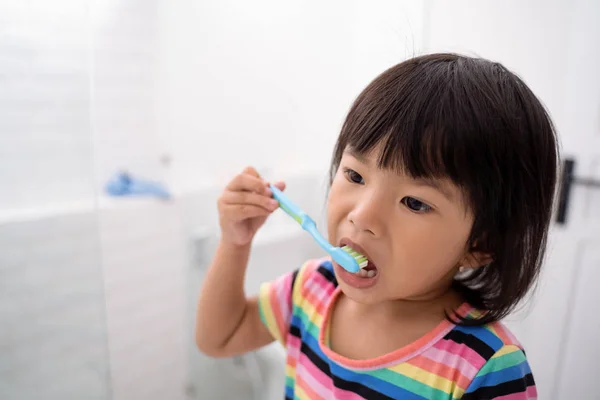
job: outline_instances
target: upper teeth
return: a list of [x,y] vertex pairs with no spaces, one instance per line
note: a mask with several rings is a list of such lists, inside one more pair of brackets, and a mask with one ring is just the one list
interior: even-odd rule
[[360,269],[356,274],[362,277],[367,277],[371,278],[375,276],[376,272],[375,270],[370,270],[368,271],[364,269]]

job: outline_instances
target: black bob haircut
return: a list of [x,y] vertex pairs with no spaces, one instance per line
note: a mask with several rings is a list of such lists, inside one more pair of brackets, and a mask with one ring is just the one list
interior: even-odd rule
[[481,317],[474,319],[459,318],[458,324],[481,325],[501,319],[511,312],[527,294],[538,277],[545,253],[557,177],[559,152],[554,126],[545,108],[523,81],[501,64],[484,59],[444,53],[416,57],[389,68],[367,86],[351,106],[334,149],[330,171],[330,184],[337,171],[344,149],[349,148],[360,154],[367,154],[379,144],[382,149],[377,160],[379,168],[400,171],[414,178],[448,178],[463,191],[474,221],[467,245],[494,257],[490,264],[456,276],[452,286],[472,305],[484,311]]

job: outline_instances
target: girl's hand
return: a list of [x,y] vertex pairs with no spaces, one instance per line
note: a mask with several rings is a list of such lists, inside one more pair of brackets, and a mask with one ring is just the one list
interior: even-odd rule
[[[219,221],[222,233],[221,240],[226,243],[240,246],[249,245],[257,231],[264,223],[269,215],[278,208],[278,202],[272,198],[272,193],[267,182],[263,180],[254,168],[248,166],[242,173],[234,177],[224,190],[218,200]],[[285,183],[279,181],[274,185],[281,190],[285,190]]]

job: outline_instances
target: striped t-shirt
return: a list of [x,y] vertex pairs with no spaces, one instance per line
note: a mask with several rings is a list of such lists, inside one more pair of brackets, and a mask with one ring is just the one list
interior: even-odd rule
[[[486,326],[464,327],[445,321],[414,343],[378,358],[369,360],[352,360],[335,353],[329,346],[329,321],[333,303],[340,293],[330,260],[310,260],[300,268],[262,286],[260,290],[259,305],[262,320],[271,333],[287,349],[285,399],[493,399],[512,400],[537,399],[537,393],[531,371],[522,347],[503,324],[497,322]],[[482,314],[465,303],[457,310],[457,314],[467,317],[475,317]]]

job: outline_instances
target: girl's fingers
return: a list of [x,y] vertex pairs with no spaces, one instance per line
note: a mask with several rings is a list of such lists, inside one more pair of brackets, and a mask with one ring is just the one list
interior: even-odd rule
[[261,207],[269,211],[274,211],[278,206],[278,202],[272,198],[267,196],[251,192],[243,191],[225,191],[222,197],[222,200],[225,205],[251,205]]
[[259,217],[264,217],[268,216],[272,212],[262,207],[250,204],[228,204],[223,207],[224,213],[230,216],[231,219],[240,221],[242,220]]
[[236,176],[227,186],[227,189],[234,192],[239,191],[245,191],[258,193],[270,196],[271,194],[270,189],[266,186],[264,182],[261,178],[245,172]]

